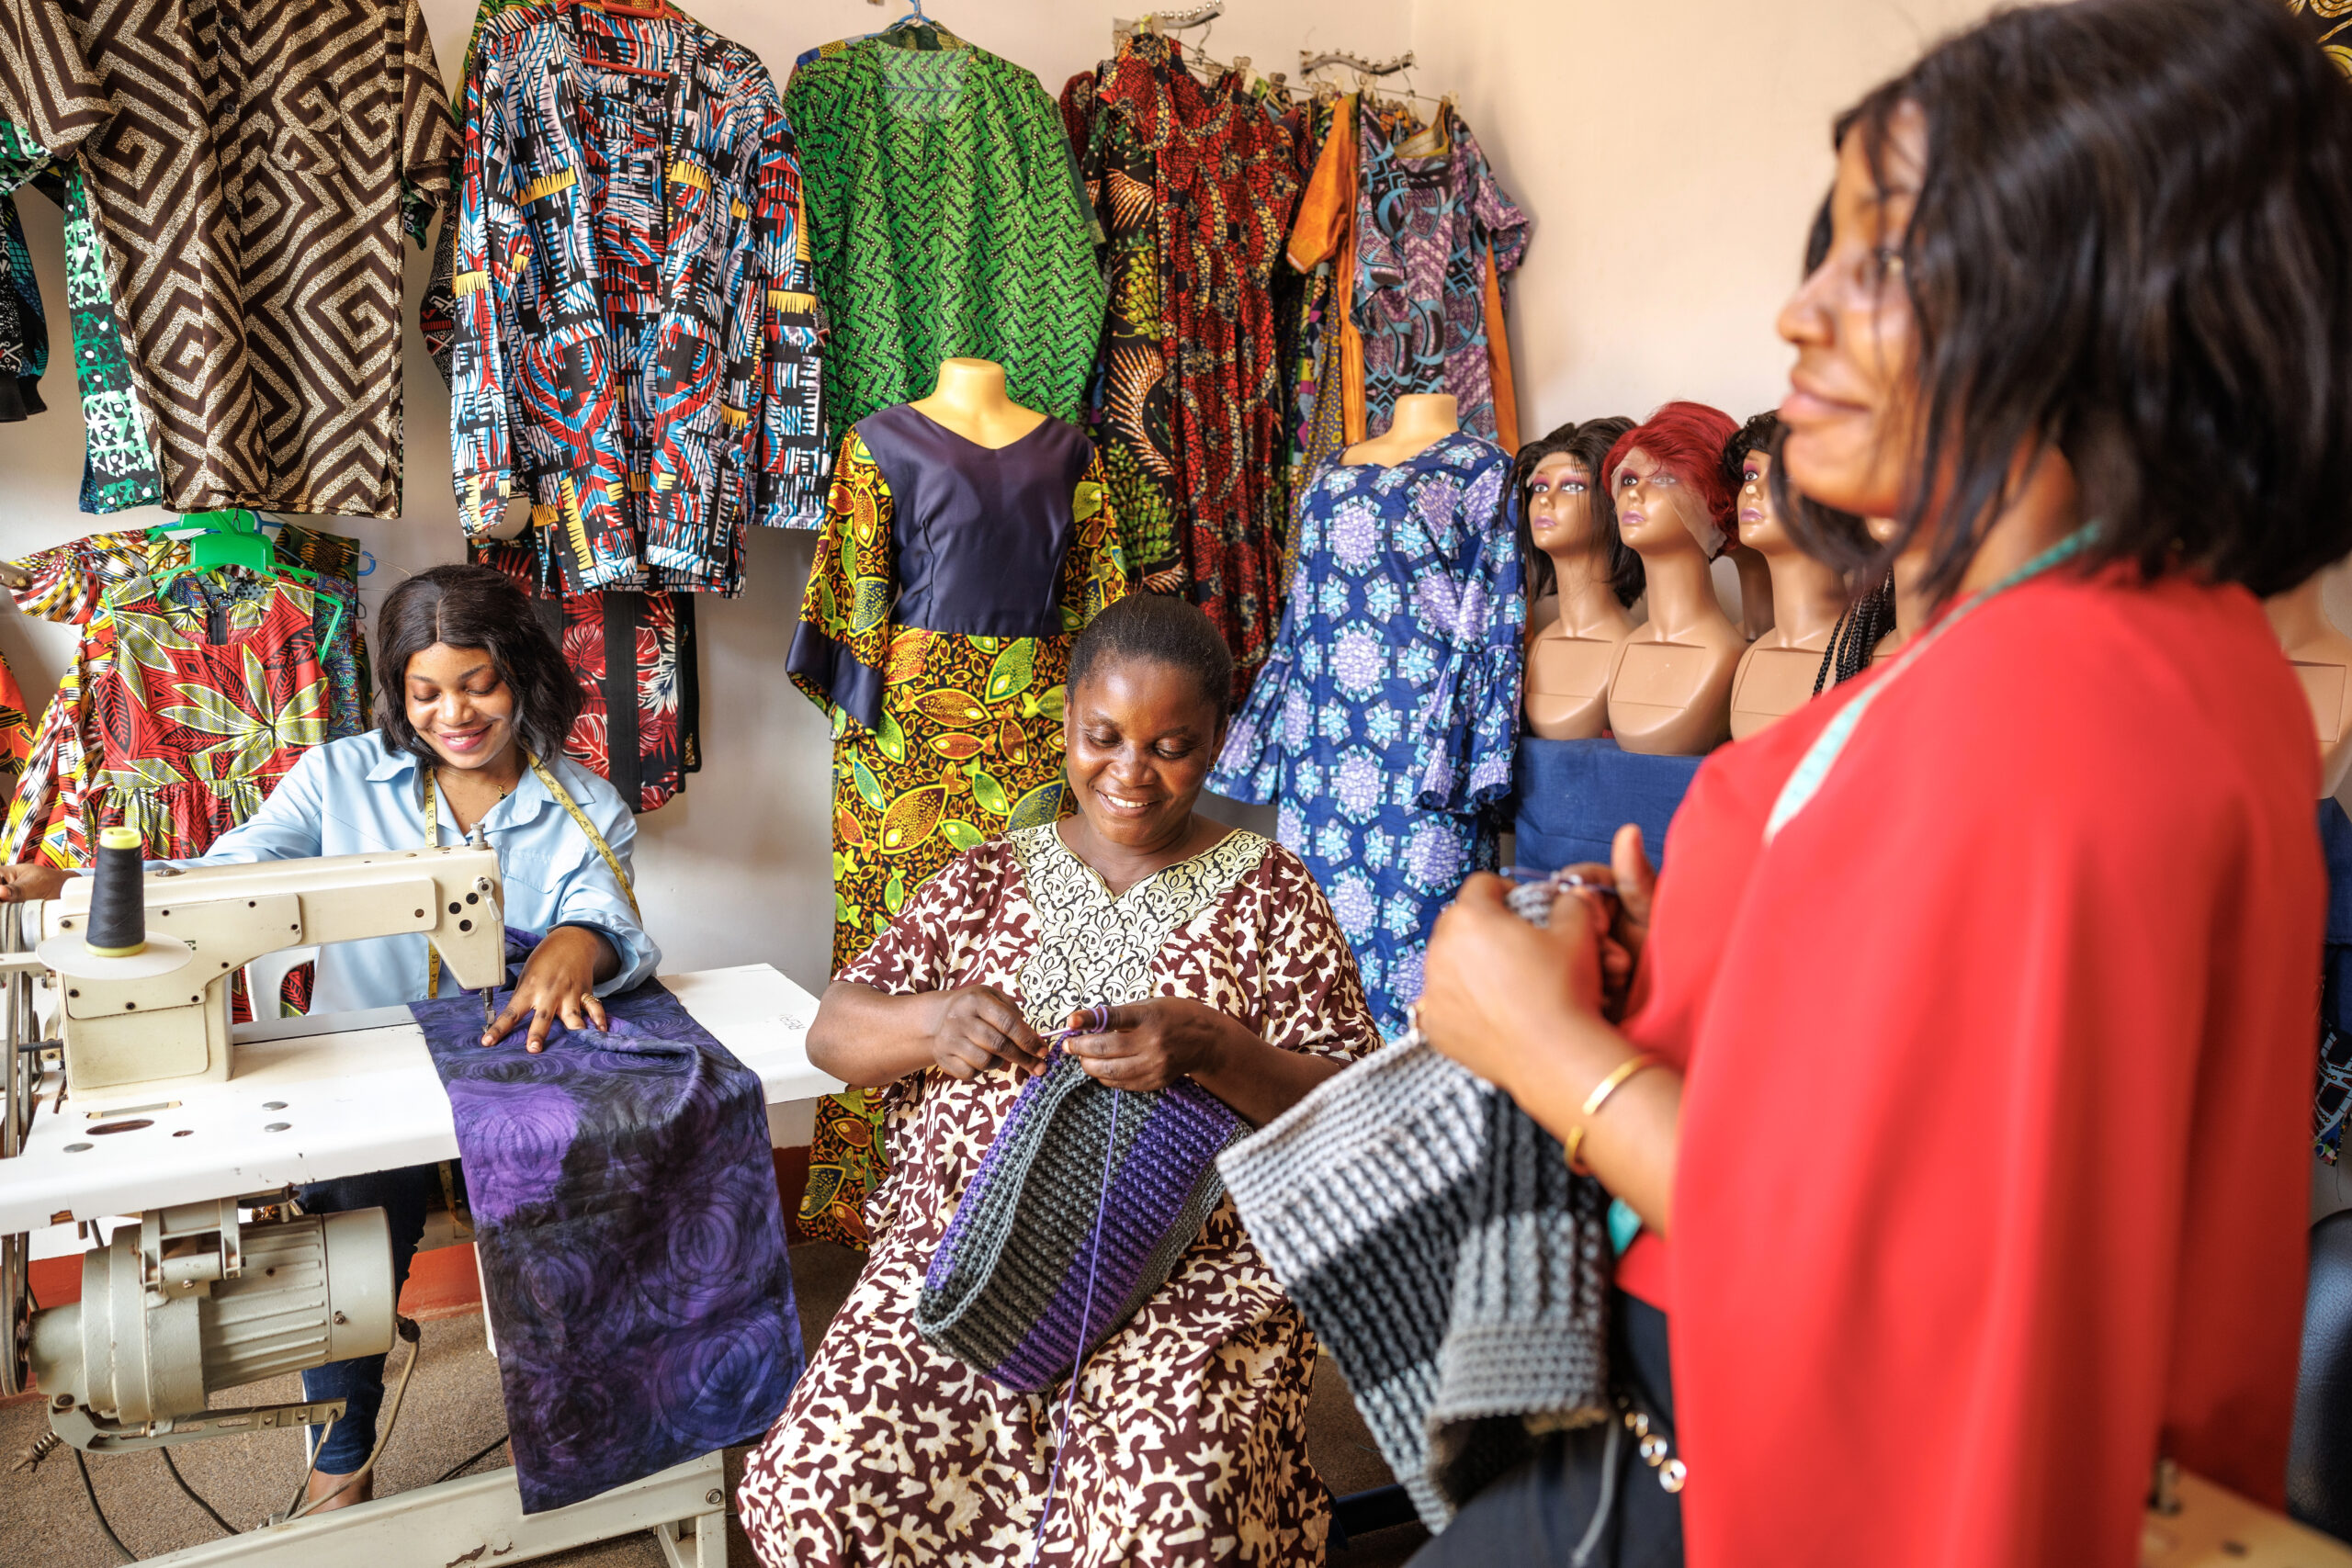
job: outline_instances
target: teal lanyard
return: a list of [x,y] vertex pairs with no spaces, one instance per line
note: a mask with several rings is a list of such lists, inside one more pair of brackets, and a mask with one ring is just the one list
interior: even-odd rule
[[2088,548],[2098,538],[2098,525],[2092,521],[1962,603],[1902,649],[1885,672],[1828,722],[1785,782],[1770,814],[1763,834],[1763,843],[1770,845],[1781,829],[1814,799],[1838,761],[1868,709],[1930,646],[1990,599],[2056,568]]

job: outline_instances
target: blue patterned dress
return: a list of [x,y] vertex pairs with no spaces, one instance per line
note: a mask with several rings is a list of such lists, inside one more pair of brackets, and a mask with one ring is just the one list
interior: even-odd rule
[[1276,644],[1232,728],[1208,787],[1238,800],[1279,805],[1278,838],[1304,860],[1329,897],[1384,1033],[1396,1035],[1421,988],[1421,956],[1433,919],[1469,872],[1497,864],[1498,804],[1510,794],[1521,696],[1524,615],[1520,558],[1502,502],[1510,459],[1493,443],[1464,432],[1445,438],[1397,467],[1330,463],[1317,471],[1302,501],[1296,563]]

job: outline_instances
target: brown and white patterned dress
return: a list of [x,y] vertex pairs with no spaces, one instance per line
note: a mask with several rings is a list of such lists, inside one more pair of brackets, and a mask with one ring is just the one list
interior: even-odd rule
[[[886,1091],[890,1173],[865,1211],[876,1239],[862,1276],[813,1356],[783,1416],[750,1461],[737,1500],[759,1557],[769,1565],[1023,1563],[1045,1503],[1065,1383],[1046,1395],[1014,1393],[922,1339],[912,1321],[916,1296],[937,1244],[1021,1086],[1006,1067],[961,1083],[933,1067]],[[1075,1006],[1171,996],[1215,1005],[1282,1048],[1351,1061],[1380,1043],[1349,948],[1320,891],[1295,855],[1257,835],[1238,830],[1201,854],[1155,874],[1115,898],[1050,824],[984,841],[935,874],[892,928],[838,977],[900,995],[987,983],[1015,998],[1035,1027],[1051,1032]],[[1086,1362],[1040,1564],[1321,1563],[1329,1520],[1327,1493],[1306,1459],[1304,1417],[1315,1343],[1226,1199],[1166,1284]]]

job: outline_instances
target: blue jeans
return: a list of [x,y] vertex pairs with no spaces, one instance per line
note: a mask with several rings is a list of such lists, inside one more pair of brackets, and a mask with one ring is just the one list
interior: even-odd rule
[[[436,1167],[427,1165],[349,1177],[307,1185],[299,1194],[306,1213],[325,1213],[379,1207],[386,1210],[390,1236],[394,1302],[406,1280],[424,1229],[429,1195],[437,1183]],[[334,1423],[315,1466],[322,1472],[341,1475],[358,1470],[373,1450],[377,1437],[377,1416],[383,1400],[386,1355],[379,1354],[309,1368],[302,1374],[306,1402],[345,1399],[346,1413]],[[313,1443],[327,1427],[311,1427]]]

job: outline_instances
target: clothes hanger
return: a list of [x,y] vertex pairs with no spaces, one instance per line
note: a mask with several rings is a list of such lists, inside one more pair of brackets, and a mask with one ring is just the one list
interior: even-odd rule
[[[558,9],[586,7],[612,16],[675,22],[680,14],[667,5],[667,0],[656,0],[650,8],[630,6],[620,0],[558,0]],[[597,70],[632,75],[666,82],[671,78],[668,71],[582,54],[583,62]]]
[[150,574],[150,581],[157,591],[180,578],[234,567],[257,576],[297,581],[327,597],[331,613],[322,643],[333,643],[345,613],[344,595],[326,588],[319,574],[300,566],[279,560],[256,513],[239,507],[185,514],[175,522],[154,525],[146,531],[150,539],[184,538],[189,547],[187,563]]

